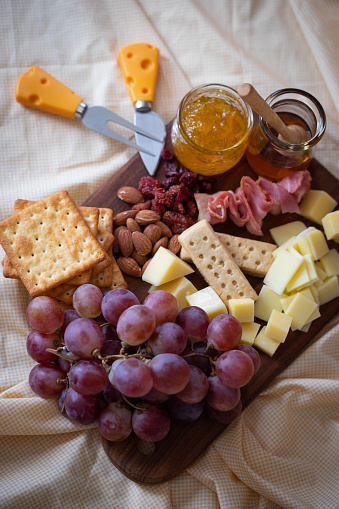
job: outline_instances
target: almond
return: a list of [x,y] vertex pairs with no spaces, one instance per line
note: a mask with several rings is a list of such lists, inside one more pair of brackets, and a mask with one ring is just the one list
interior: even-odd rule
[[142,274],[144,273],[146,269],[150,262],[151,262],[152,258],[148,259],[145,263],[142,268]]
[[143,233],[149,238],[152,243],[153,244],[154,244],[159,240],[162,235],[161,234],[161,229],[160,227],[155,225],[156,224],[151,224],[147,226],[146,227]]
[[134,249],[130,256],[141,266],[142,266],[146,263],[147,259],[147,256],[145,255],[141,255]]
[[161,228],[161,236],[170,238],[171,236],[172,238],[172,233],[170,229],[166,224],[161,221],[157,221],[159,222],[154,223]]
[[121,271],[127,275],[134,277],[141,277],[141,269],[137,263],[133,258],[129,257],[124,257],[122,256],[117,259],[117,263]]
[[118,240],[121,252],[124,257],[129,257],[133,250],[133,247],[132,232],[126,228],[123,229],[119,231]]
[[173,253],[176,254],[180,251],[181,247],[181,246],[178,240],[179,235],[178,234],[174,234],[169,240],[167,248]]
[[117,227],[118,226],[126,225],[126,222],[128,218],[133,218],[136,216],[137,212],[138,211],[132,210],[126,210],[128,211],[124,211],[117,214],[114,219],[114,223]]
[[120,230],[125,229],[127,228],[124,226],[120,226],[114,230],[114,237],[113,248],[113,252],[117,253],[118,252],[120,251],[119,238],[119,234]]
[[140,232],[133,232],[132,235],[131,233],[132,237],[133,244],[136,250],[139,254],[143,256],[149,254],[152,250],[152,243],[148,237],[142,233]]
[[136,231],[141,232],[141,229],[137,222],[132,218],[128,218],[126,221],[126,227],[132,232]]
[[129,186],[124,186],[118,190],[117,195],[120,199],[127,203],[134,204],[136,204],[144,201],[143,197],[139,190],[133,187]]
[[153,247],[152,252],[152,256],[154,256],[159,248],[162,247],[167,248],[168,242],[168,238],[166,237],[161,237]]
[[138,224],[142,226],[147,226],[145,225],[153,224],[160,220],[160,216],[158,214],[151,210],[142,210],[136,213],[135,219]]

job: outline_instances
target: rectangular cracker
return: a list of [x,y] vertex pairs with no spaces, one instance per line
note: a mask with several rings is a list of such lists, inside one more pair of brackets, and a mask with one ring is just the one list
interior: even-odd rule
[[111,285],[113,281],[112,264],[112,257],[113,259],[112,251],[112,247],[110,247],[108,251],[107,256],[108,256],[110,261],[110,265],[102,271],[98,273],[94,274],[94,270],[91,276],[90,283],[100,288],[102,287],[106,287]]
[[112,283],[110,286],[106,287],[102,287],[101,290],[104,291],[113,289],[118,288],[123,288],[127,289],[129,287],[128,286],[120,269],[113,255],[112,260]]
[[258,296],[238,266],[234,261],[230,253],[221,242],[211,226],[206,220],[202,220],[189,228],[180,235],[178,239],[182,247],[184,247],[189,254],[191,259],[206,281],[217,293],[226,306],[231,298],[250,298],[257,301]]
[[[250,275],[258,277],[265,277],[267,272],[274,260],[272,254],[277,247],[275,244],[249,239],[239,237],[228,234],[220,233],[215,232],[222,243],[230,253],[234,261],[243,272]],[[182,247],[180,254],[181,259],[187,262],[192,261],[187,251]]]
[[14,267],[32,297],[43,295],[60,284],[69,280],[82,272],[91,268],[105,258],[106,254],[96,239],[91,233],[75,204],[66,191],[60,191],[23,209],[0,223],[0,242],[10,262]]

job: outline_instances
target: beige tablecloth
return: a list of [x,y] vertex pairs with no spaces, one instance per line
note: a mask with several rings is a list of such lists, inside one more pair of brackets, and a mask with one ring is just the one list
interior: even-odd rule
[[[318,148],[317,158],[339,179],[339,65],[337,56],[339,44],[339,4],[337,0],[150,0],[38,0],[29,2],[21,0],[1,0],[0,5],[0,175],[1,183],[0,220],[8,217],[17,198],[38,200],[64,188],[79,205],[126,162],[135,151],[86,129],[81,123],[22,107],[15,100],[14,91],[17,78],[32,65],[38,65],[80,94],[88,104],[101,104],[132,121],[133,111],[117,59],[117,50],[131,42],[148,42],[159,47],[161,56],[154,109],[168,122],[172,119],[183,95],[192,87],[206,82],[218,82],[233,86],[245,81],[253,83],[263,97],[277,89],[290,86],[307,90],[320,100],[327,114],[327,131]],[[27,292],[18,281],[3,278],[0,274],[0,508],[74,508],[162,508],[301,509],[339,509],[339,324],[337,318],[320,334],[318,340],[267,387],[230,427],[186,471],[170,482],[154,486],[138,485],[126,478],[110,463],[101,446],[97,428],[84,429],[71,423],[58,414],[55,401],[36,398],[27,384],[28,373],[34,364],[26,352],[25,341],[30,329],[25,318]]]

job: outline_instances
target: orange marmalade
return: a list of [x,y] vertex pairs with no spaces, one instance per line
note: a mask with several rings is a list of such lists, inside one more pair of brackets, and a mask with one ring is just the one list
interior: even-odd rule
[[178,110],[177,116],[173,124],[171,136],[173,150],[180,163],[192,171],[205,175],[213,175],[225,172],[234,166],[244,154],[253,123],[252,112],[233,89],[220,84],[211,84],[198,87],[190,91],[182,100]]

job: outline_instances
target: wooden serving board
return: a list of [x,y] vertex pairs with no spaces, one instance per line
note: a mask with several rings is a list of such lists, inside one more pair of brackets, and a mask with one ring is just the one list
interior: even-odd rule
[[[209,419],[204,413],[196,422],[187,424],[172,421],[169,434],[157,444],[147,444],[146,451],[141,448],[144,444],[132,433],[126,440],[117,443],[111,442],[102,437],[102,444],[109,458],[118,469],[133,481],[148,484],[154,484],[168,481],[189,466],[212,442],[227,427]],[[261,353],[261,368],[248,385],[242,389],[243,409],[283,370],[311,343],[315,336],[339,310],[339,297],[321,307],[321,317],[315,320],[307,333],[298,331],[290,332],[286,342],[280,346],[273,358]],[[117,190],[123,186],[137,186],[141,177],[148,174],[138,153],[116,173],[85,201],[84,205],[113,208],[114,214],[126,210],[131,207],[117,198]],[[215,225],[215,230],[239,236],[273,242],[269,232],[269,228],[300,219],[308,226],[314,224],[295,214],[286,214],[275,216],[268,214],[264,220],[263,228],[264,236],[259,238],[250,235],[246,229],[235,226],[229,218],[224,224]],[[312,188],[325,190],[339,202],[339,182],[317,161],[313,160],[309,169],[312,176]],[[244,157],[233,169],[218,177],[218,181],[215,190],[236,190],[243,175],[248,175],[256,180],[257,176],[252,171]],[[126,276],[129,289],[137,295],[141,302],[147,296],[149,285],[140,279]],[[198,289],[207,286],[200,274],[196,273],[188,277]],[[262,279],[247,277],[258,293],[262,285]],[[163,160],[154,178],[162,180],[164,176]],[[170,148],[170,133],[171,124],[168,125],[167,148]],[[335,242],[329,242],[329,246],[339,248]]]

